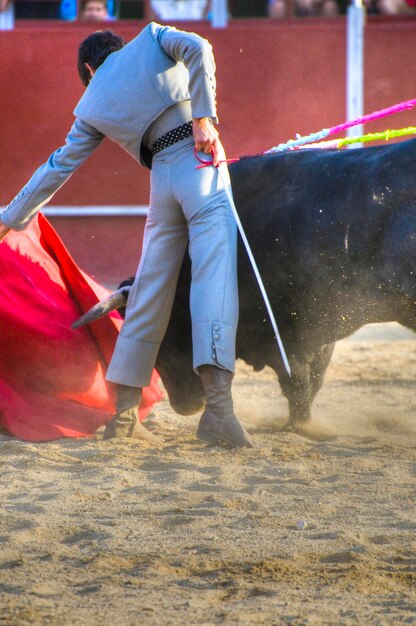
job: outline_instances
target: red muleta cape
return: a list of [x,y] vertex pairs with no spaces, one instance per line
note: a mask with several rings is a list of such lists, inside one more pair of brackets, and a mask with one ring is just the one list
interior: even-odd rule
[[[11,232],[0,242],[0,427],[22,439],[32,441],[46,441],[66,437],[81,437],[90,435],[109,420],[114,410],[115,386],[105,381],[105,373],[110,360],[122,321],[117,313],[96,322],[90,327],[72,330],[70,324],[108,293],[108,292],[79,269],[56,233],[44,216],[39,214],[24,232]],[[161,392],[157,386],[158,376],[155,371],[150,386],[144,389],[139,414],[141,420],[145,419],[153,404],[161,398]]]

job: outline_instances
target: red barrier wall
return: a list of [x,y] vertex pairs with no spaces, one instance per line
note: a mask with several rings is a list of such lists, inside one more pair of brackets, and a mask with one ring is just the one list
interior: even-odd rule
[[50,217],[50,221],[61,237],[78,265],[99,283],[110,288],[115,287],[124,279],[135,275],[141,254],[145,217],[82,217],[78,218],[68,217]]
[[[345,120],[345,18],[324,19],[313,18],[281,22],[263,20],[234,22],[225,30],[212,30],[207,24],[195,23],[185,26],[209,38],[213,44],[217,61],[218,93],[221,135],[229,155],[256,153],[295,136],[296,132],[309,133]],[[78,43],[91,32],[91,27],[83,24],[20,24],[11,32],[0,32],[1,73],[0,78],[0,206],[7,204],[32,174],[64,140],[73,118],[72,111],[83,90],[75,69]],[[112,286],[135,271],[140,254],[144,218],[70,218],[58,217],[51,220],[80,266],[102,283]],[[367,24],[365,49],[366,113],[415,96],[416,66],[413,62],[416,31],[416,18],[372,18]],[[78,170],[53,198],[53,205],[124,204],[146,204],[148,196],[148,172],[139,166],[115,144],[105,141],[95,154]],[[371,126],[371,130],[416,124],[415,110]],[[129,41],[145,25],[119,22],[113,28]]]
[[[345,18],[303,19],[281,22],[263,20],[235,21],[226,30],[212,30],[206,22],[185,25],[212,40],[217,61],[218,91],[221,134],[229,155],[255,153],[294,136],[296,132],[307,133],[343,121],[345,116]],[[76,71],[77,45],[92,29],[90,25],[61,23],[38,24],[20,23],[14,32],[0,32],[1,75],[0,80],[0,160],[1,168],[0,205],[6,205],[26,182],[37,166],[44,162],[52,151],[62,144],[73,119],[72,111],[83,90]],[[365,75],[366,84],[365,111],[369,111],[415,97],[416,65],[413,61],[416,32],[416,17],[404,18],[370,18],[367,25]],[[148,173],[111,142],[105,141],[95,154],[83,165],[54,197],[53,204],[146,204],[148,195]],[[119,22],[112,27],[129,41],[143,27],[143,23]],[[391,121],[381,123],[381,127],[415,124],[416,113],[406,113]]]

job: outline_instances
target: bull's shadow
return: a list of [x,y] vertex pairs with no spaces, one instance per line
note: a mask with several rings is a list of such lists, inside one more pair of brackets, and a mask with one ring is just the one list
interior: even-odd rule
[[[234,196],[239,214],[263,278],[291,365],[292,377],[288,377],[282,366],[269,320],[244,248],[240,242],[238,253],[240,316],[237,338],[237,356],[258,370],[268,366],[275,371],[289,403],[290,426],[296,428],[300,423],[310,420],[312,402],[322,383],[336,341],[349,335],[366,323],[396,321],[416,331],[416,190],[414,185],[416,154],[416,139],[396,144],[348,151],[310,150],[243,159],[230,167]],[[167,390],[172,407],[180,414],[190,414],[200,409],[204,400],[201,384],[192,369],[192,346],[189,301],[191,270],[190,258],[186,256],[181,270],[170,322],[158,356],[156,366]]]

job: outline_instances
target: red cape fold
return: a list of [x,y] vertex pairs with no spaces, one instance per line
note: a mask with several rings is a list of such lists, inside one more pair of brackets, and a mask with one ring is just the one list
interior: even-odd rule
[[[52,227],[43,215],[39,214],[24,232],[11,232],[0,242],[0,427],[15,436],[28,441],[46,441],[66,437],[81,437],[90,435],[109,420],[114,410],[115,386],[105,381],[105,375],[122,321],[117,312],[96,322],[90,327],[72,330],[70,324],[108,293],[78,267]],[[154,403],[160,399],[161,393],[157,385],[158,375],[154,372],[150,386],[144,389],[139,414],[141,420],[145,419]]]

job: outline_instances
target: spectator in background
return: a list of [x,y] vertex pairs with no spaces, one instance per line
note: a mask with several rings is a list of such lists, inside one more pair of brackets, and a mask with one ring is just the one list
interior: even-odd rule
[[14,27],[14,9],[13,5],[12,0],[0,0],[0,30],[12,30]]
[[268,7],[268,13],[269,17],[276,19],[280,19],[286,17],[286,5],[285,0],[269,0]]
[[[115,19],[114,14],[114,0],[83,0],[80,4],[80,10],[79,19],[86,21],[107,21]],[[73,20],[77,19],[77,0],[60,0],[60,15],[61,19],[74,21]]]
[[[398,15],[415,14],[416,10],[416,0],[375,0],[374,4],[376,9],[371,12],[375,13],[389,15]],[[365,0],[365,4],[367,7],[367,3]]]
[[[295,16],[318,16],[329,17],[339,15],[338,3],[334,0],[294,0],[294,4]],[[285,0],[269,0],[269,16],[273,18],[281,18],[286,16],[286,4]]]
[[151,14],[151,19],[158,19],[163,21],[186,20],[195,20],[206,19],[208,14],[209,4],[208,0],[150,0]]
[[108,14],[107,0],[85,0],[81,5],[81,10],[80,19],[86,21],[106,21],[114,19]]

